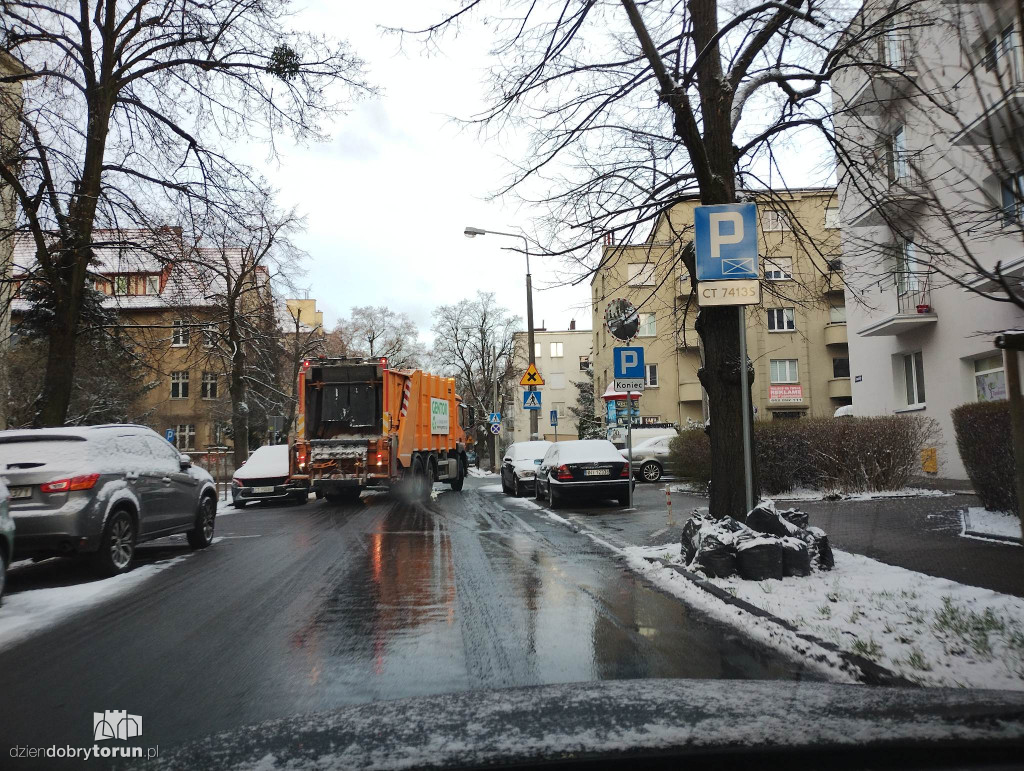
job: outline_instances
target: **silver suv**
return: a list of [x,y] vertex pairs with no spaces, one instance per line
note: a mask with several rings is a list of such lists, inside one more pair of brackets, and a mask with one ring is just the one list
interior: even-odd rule
[[81,554],[89,555],[100,574],[114,575],[131,569],[137,543],[185,531],[192,548],[203,548],[212,542],[218,497],[212,477],[152,430],[140,425],[119,424],[85,427],[0,431],[0,473],[10,490],[10,513],[16,528],[14,559]]

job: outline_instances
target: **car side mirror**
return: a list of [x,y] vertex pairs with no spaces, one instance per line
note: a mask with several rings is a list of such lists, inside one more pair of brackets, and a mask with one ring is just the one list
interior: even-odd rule
[[186,454],[182,454],[179,458],[180,471],[186,471],[192,466],[192,462],[190,456]]

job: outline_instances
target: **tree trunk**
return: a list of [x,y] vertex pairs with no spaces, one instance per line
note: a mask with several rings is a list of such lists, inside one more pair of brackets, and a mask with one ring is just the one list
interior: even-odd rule
[[232,404],[233,456],[236,470],[244,463],[248,459],[249,423],[249,410],[247,402],[247,383],[244,377],[244,357],[241,353],[240,345],[235,345],[236,354],[232,358],[231,363],[229,392]]
[[[746,510],[742,438],[743,432],[739,361],[739,324],[737,308],[729,306],[704,308],[699,311],[696,328],[704,344],[705,362],[697,374],[708,395],[710,425],[708,430],[711,446],[711,487],[709,499],[709,513],[713,518],[740,517]],[[756,464],[752,456],[753,490],[756,503],[759,489]],[[753,373],[748,366],[748,388],[753,386]]]
[[76,360],[78,313],[67,310],[62,314],[58,313],[48,333],[48,351],[42,389],[37,402],[33,423],[33,427],[55,427],[64,425],[71,398]]

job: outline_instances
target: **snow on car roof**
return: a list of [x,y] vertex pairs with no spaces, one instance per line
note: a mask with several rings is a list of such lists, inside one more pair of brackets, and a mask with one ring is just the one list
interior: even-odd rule
[[264,446],[257,449],[241,467],[235,472],[234,476],[243,479],[276,477],[287,476],[289,472],[289,459],[288,454],[289,446],[285,444]]
[[515,443],[509,447],[514,459],[532,459],[543,458],[548,449],[553,443],[546,440],[534,440]]
[[603,439],[589,439],[587,440],[571,440],[555,443],[552,448],[557,448],[559,463],[604,461],[622,461],[622,457],[619,451],[610,441]]

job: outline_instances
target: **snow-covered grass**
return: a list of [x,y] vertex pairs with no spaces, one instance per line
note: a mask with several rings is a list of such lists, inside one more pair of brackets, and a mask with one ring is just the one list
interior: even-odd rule
[[[173,566],[190,557],[192,553],[137,567],[127,573],[114,577],[77,584],[22,591],[5,595],[0,610],[0,650],[89,608],[108,602],[120,595],[127,593],[157,573]],[[12,571],[18,569],[12,564]]]
[[1022,535],[1020,521],[1013,513],[989,511],[981,507],[971,507],[961,512],[962,524],[961,535],[996,536],[1006,538],[1014,538],[1020,540]]
[[[863,656],[908,679],[929,686],[953,686],[1024,690],[1024,599],[884,564],[866,557],[835,550],[835,570],[816,573],[808,577],[753,582],[735,578],[707,580],[742,599],[789,622],[802,631],[836,644],[843,650]],[[778,625],[728,606],[674,571],[643,559],[656,556],[680,564],[680,544],[672,544],[662,547],[631,547],[626,550],[630,565],[675,594],[706,609],[715,605],[714,614],[756,637],[765,637],[785,649],[792,649],[792,639],[765,631],[765,624],[779,629]]]
[[854,493],[844,493],[837,491],[827,491],[808,489],[798,489],[772,496],[776,501],[815,501],[826,500],[867,501],[880,499],[903,498],[913,498],[948,497],[957,494],[956,492],[922,488],[912,488],[908,487],[897,490]]

